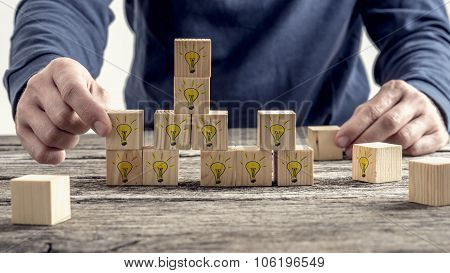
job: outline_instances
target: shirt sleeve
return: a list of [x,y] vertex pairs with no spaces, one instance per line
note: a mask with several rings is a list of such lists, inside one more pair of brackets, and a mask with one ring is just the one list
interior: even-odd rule
[[109,7],[111,0],[24,0],[19,3],[16,11],[13,34],[11,38],[10,65],[6,71],[3,79],[12,107],[14,117],[18,100],[29,78],[43,68],[52,60],[58,57],[69,57],[79,62],[89,70],[93,77],[97,77],[100,71],[103,60],[103,54],[107,40],[107,28],[114,18],[113,14]]
[[390,80],[397,79],[406,81],[431,98],[440,110],[449,130],[450,108],[450,27],[444,3],[440,0],[416,0],[412,1],[396,0],[383,1],[379,0],[365,0],[359,2],[363,20],[369,35],[380,51],[374,70],[375,81],[381,85]]

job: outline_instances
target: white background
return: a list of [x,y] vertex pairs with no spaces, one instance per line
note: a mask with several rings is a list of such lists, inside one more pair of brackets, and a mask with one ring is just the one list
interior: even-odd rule
[[[110,92],[110,107],[114,109],[124,109],[123,92],[125,81],[131,64],[133,52],[133,36],[126,22],[124,14],[124,0],[114,0],[111,7],[116,17],[115,21],[110,25],[108,43],[104,56],[105,60],[101,73],[98,79],[99,83]],[[9,56],[10,38],[12,34],[15,9],[19,0],[0,0],[0,16],[1,20],[0,31],[0,74],[2,79],[5,70],[7,69],[9,61]],[[8,135],[15,134],[14,125],[12,118],[11,109],[7,94],[3,84],[0,84],[0,135]],[[377,91],[378,87],[374,84],[371,73],[374,60],[377,54],[377,50],[371,44],[366,35],[364,35],[361,54],[367,71],[369,72],[372,95]],[[446,11],[450,11],[449,5]]]

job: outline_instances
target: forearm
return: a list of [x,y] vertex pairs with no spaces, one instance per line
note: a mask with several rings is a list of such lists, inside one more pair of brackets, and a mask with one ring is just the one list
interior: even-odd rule
[[431,98],[440,109],[443,117],[448,125],[450,114],[450,67],[450,32],[448,18],[445,12],[445,7],[441,0],[399,1],[394,0],[380,5],[380,1],[371,0],[364,0],[362,8],[363,18],[370,35],[380,50],[380,54],[377,61],[374,72],[376,81],[381,85],[391,80],[397,79],[406,81]]
[[17,9],[15,21],[15,28],[11,41],[10,66],[4,76],[4,83],[15,113],[17,102],[26,83],[31,76],[44,67],[52,60],[61,56],[75,59],[89,70],[94,77],[98,75],[102,64],[102,57],[107,38],[107,27],[114,17],[108,7],[110,0],[92,0],[88,1],[74,0],[69,1],[59,0],[28,0],[20,3]]

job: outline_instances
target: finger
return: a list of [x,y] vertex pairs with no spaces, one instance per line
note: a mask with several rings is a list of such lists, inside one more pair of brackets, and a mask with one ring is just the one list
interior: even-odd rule
[[54,80],[57,87],[60,92],[63,99],[78,115],[82,120],[86,124],[96,132],[99,136],[107,136],[112,129],[112,127],[110,119],[103,107],[99,103],[95,101],[87,86],[86,81],[80,76],[71,75],[70,77],[65,77],[58,75],[54,76]]
[[402,92],[398,90],[393,89],[393,87],[389,85],[383,87],[377,95],[365,104],[363,104],[357,108],[352,116],[347,122],[343,124],[336,136],[335,140],[337,145],[342,148],[345,148],[352,143],[372,124],[386,112],[399,102],[402,96]]
[[58,129],[50,120],[46,113],[40,109],[36,106],[30,106],[27,112],[22,115],[26,118],[29,126],[42,143],[49,147],[53,148],[62,149],[69,149],[74,148],[77,144],[79,140],[79,136],[71,134],[65,131]]
[[413,156],[417,156],[431,153],[436,151],[445,145],[448,141],[448,136],[447,132],[443,131],[437,131],[431,134],[425,135],[403,152],[406,155]]
[[384,114],[380,117],[361,134],[353,143],[365,143],[377,141],[384,141],[388,138],[396,133],[409,122],[417,116],[418,109],[413,105],[409,102],[404,101],[399,103],[389,110]]
[[41,96],[39,96],[38,101],[40,106],[47,114],[53,124],[60,129],[72,134],[76,135],[83,134],[89,130],[89,126],[87,126],[75,112],[63,101],[59,92],[53,81],[50,79],[47,84],[45,92],[42,92]]
[[428,132],[432,123],[423,115],[414,119],[407,124],[396,133],[390,137],[385,141],[388,143],[402,145],[403,150],[405,150],[412,146],[415,143],[424,135]]
[[44,164],[51,164],[55,165],[60,163],[64,161],[65,157],[65,151],[60,149],[52,148],[48,147],[41,142],[29,127],[25,126],[18,126],[17,130],[17,134],[22,144],[26,151],[28,151],[32,158],[39,163]]

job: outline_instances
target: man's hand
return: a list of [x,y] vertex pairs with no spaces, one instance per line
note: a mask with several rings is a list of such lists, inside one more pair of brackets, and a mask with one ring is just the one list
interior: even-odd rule
[[84,67],[76,61],[66,58],[57,58],[51,62],[42,70],[30,78],[17,106],[15,121],[17,134],[23,146],[38,163],[57,164],[62,162],[65,158],[65,150],[75,147],[79,140],[79,135],[84,133],[91,128],[100,136],[107,136],[111,130],[111,122],[104,108],[106,101],[106,93],[95,81]]
[[414,156],[421,155],[434,152],[448,143],[448,135],[446,127],[439,111],[432,101],[424,94],[412,86],[405,82],[400,80],[393,80],[383,85],[379,93],[369,101],[357,107],[352,116],[341,128],[336,137],[336,144],[340,147],[346,149],[346,155],[351,156],[352,148],[352,144],[359,143],[375,142],[379,141],[402,145],[404,154]]

